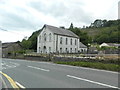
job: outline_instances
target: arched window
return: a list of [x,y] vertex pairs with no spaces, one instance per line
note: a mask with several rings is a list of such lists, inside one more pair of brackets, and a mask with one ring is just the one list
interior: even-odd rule
[[68,51],[66,47],[66,49],[66,54]]
[[66,46],[68,43],[68,39],[66,37]]
[[39,54],[41,52],[41,48],[39,46]]
[[48,40],[47,39],[46,36],[46,32],[44,35],[44,41]]
[[62,37],[60,37],[60,44],[62,44]]
[[60,48],[60,53],[62,53],[62,48]]
[[75,47],[75,52],[76,54],[77,50]]
[[51,47],[49,47],[49,53],[51,53]]
[[72,53],[72,48],[70,48],[70,52]]
[[70,41],[70,42],[72,46],[72,38]]
[[77,40],[75,38],[75,46],[77,44]]
[[41,41],[41,36],[39,36],[39,44]]
[[49,35],[49,42],[51,42],[51,32]]

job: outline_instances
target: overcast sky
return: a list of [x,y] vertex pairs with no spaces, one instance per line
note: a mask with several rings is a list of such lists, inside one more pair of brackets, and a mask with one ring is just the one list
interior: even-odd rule
[[77,27],[83,27],[83,25],[88,26],[94,21],[94,20],[99,19],[116,20],[118,17],[118,4],[119,0],[0,0],[0,28],[4,28],[3,29],[10,31],[9,32],[3,31],[0,29],[0,40],[3,42],[14,42],[20,40],[20,41],[26,36],[28,36],[29,37],[32,33],[33,32],[39,29],[41,29],[44,24],[47,24],[59,27],[60,26],[64,26],[67,28],[69,27],[71,22]]

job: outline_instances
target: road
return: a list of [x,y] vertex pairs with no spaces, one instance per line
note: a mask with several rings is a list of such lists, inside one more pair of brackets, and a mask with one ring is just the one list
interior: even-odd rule
[[118,73],[116,72],[102,70],[86,68],[82,67],[71,66],[67,65],[56,64],[49,62],[43,62],[33,61],[14,59],[2,59],[2,64],[1,62],[2,70],[0,73],[2,76],[3,86],[1,87],[6,88],[4,87],[11,88],[16,88],[17,86],[20,88],[118,88]]

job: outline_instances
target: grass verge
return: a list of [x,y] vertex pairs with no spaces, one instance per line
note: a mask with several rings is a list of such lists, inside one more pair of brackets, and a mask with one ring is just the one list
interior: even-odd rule
[[119,72],[120,70],[120,65],[116,64],[108,64],[97,62],[86,62],[83,61],[79,62],[55,62],[53,63],[62,64],[70,65],[77,66],[86,67],[100,69],[107,70]]

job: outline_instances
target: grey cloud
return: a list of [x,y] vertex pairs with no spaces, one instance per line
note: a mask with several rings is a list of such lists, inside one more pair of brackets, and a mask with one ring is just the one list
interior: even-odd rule
[[40,12],[44,13],[46,15],[51,15],[55,17],[62,17],[63,16],[66,11],[67,13],[67,7],[63,4],[65,3],[58,2],[60,3],[54,2],[51,4],[47,5],[41,2],[32,2],[28,5],[31,6],[33,8],[34,8]]
[[[6,28],[7,27],[9,29],[15,29],[13,30],[18,29],[19,31],[20,28],[23,29],[21,28],[26,29],[24,28],[29,29],[35,29],[34,21],[33,23],[32,20],[33,22],[32,18],[33,19],[31,15],[30,17],[30,13],[29,13],[25,10],[21,8],[16,8],[16,13],[12,13],[7,11],[4,11],[0,10],[2,11],[1,14],[0,18],[2,18],[2,21],[0,21],[0,26],[4,28],[5,27]],[[23,13],[24,13],[27,18],[25,18],[21,16]],[[17,11],[18,9],[18,13]]]
[[58,1],[51,3],[53,4],[47,5],[41,2],[33,2],[28,5],[31,6],[33,8],[34,8],[40,12],[44,13],[45,15],[49,15],[54,17],[55,18],[59,20],[63,20],[60,22],[65,22],[69,23],[73,22],[77,23],[78,21],[78,23],[82,22],[87,24],[91,22],[92,21],[91,18],[93,16],[83,10],[82,5],[83,7],[83,3],[74,3],[70,0],[70,2],[68,1],[70,3],[62,2],[56,2]]
[[[26,7],[30,7],[35,9],[39,12],[43,13],[45,15],[51,16],[58,21],[58,23],[65,26],[66,25],[70,24],[71,22],[80,24],[83,23],[89,24],[92,21],[91,18],[93,16],[83,10],[82,5],[83,7],[83,3],[76,3],[72,1],[74,0],[70,0],[60,1],[58,0],[50,2],[52,3],[46,4],[41,1],[41,0],[36,2],[36,1],[32,0],[34,1],[28,2],[26,3]],[[36,17],[32,16],[30,12],[26,9],[25,9],[22,7],[17,7],[17,6],[14,8],[15,12],[10,12],[10,10],[8,10],[8,11],[1,8],[0,9],[0,18],[1,18],[0,22],[0,26],[10,29],[15,29],[13,30],[21,28],[29,30],[30,29],[36,29],[36,26],[38,30],[38,27],[43,25],[44,24],[42,20],[41,22],[39,19],[39,23]],[[46,23],[47,25],[47,22]]]

